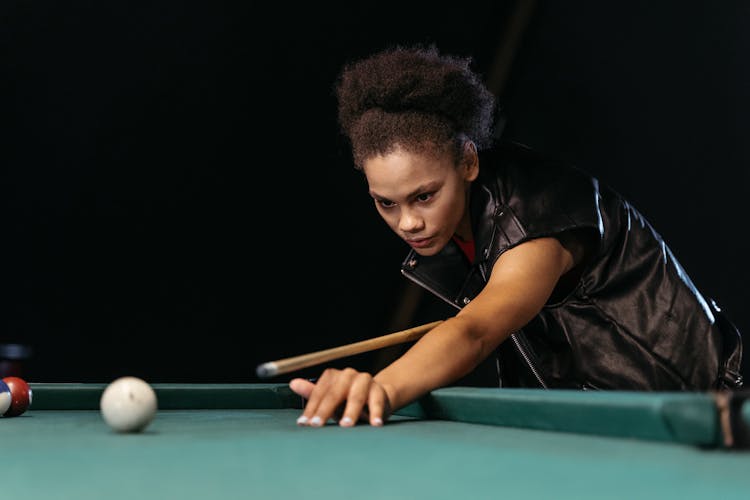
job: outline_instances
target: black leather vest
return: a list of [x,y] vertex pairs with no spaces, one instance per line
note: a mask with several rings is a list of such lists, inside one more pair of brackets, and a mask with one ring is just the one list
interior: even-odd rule
[[403,275],[460,310],[482,290],[497,259],[508,249],[530,239],[557,235],[568,230],[589,231],[597,245],[572,292],[547,304],[533,320],[497,349],[500,386],[634,390],[706,390],[725,387],[739,387],[742,344],[739,332],[714,303],[699,292],[659,234],[637,210],[614,191],[579,169],[546,160],[521,145],[506,143],[480,156],[480,178],[473,184],[470,204],[476,251],[475,261],[472,266],[453,242],[433,257],[422,257],[412,250],[401,265]]

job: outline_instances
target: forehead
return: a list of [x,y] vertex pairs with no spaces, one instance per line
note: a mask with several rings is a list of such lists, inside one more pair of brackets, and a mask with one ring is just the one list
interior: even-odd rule
[[399,149],[390,153],[369,158],[363,163],[363,169],[371,193],[393,199],[411,193],[421,186],[432,185],[442,185],[453,176],[458,175],[450,154],[434,155],[410,152],[403,149]]

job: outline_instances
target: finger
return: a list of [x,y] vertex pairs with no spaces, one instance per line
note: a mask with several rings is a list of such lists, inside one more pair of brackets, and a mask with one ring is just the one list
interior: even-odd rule
[[328,368],[324,371],[316,383],[314,383],[301,379],[301,382],[295,382],[295,387],[306,394],[307,403],[306,403],[302,414],[297,420],[297,425],[309,425],[316,413],[318,407],[329,387],[332,379],[335,379],[337,370]]
[[344,411],[341,419],[338,424],[345,427],[353,426],[359,420],[363,413],[363,409],[368,399],[373,377],[366,373],[359,373],[354,378],[351,384]]
[[290,389],[300,396],[305,399],[309,399],[310,395],[315,387],[315,384],[305,379],[299,378],[295,378],[289,382]]
[[315,426],[322,426],[333,416],[337,408],[349,398],[352,383],[357,375],[357,371],[351,368],[347,368],[337,372],[335,377],[331,377],[331,381],[326,389],[325,394],[321,397],[310,421],[310,425]]
[[369,413],[369,421],[372,426],[382,426],[387,419],[390,413],[390,404],[387,398],[387,395],[384,389],[376,383],[374,383],[369,393],[368,405]]

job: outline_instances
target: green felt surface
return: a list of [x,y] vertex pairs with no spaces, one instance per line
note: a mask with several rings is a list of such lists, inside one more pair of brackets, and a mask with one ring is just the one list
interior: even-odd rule
[[[621,498],[750,499],[750,450],[728,450],[716,445],[718,420],[711,395],[683,393],[637,393],[455,388],[440,389],[401,411],[385,427],[340,428],[332,423],[320,429],[296,426],[302,402],[285,384],[152,384],[159,400],[159,412],[150,427],[142,434],[117,434],[106,426],[97,408],[105,384],[32,384],[33,407],[20,417],[0,418],[0,499],[139,499],[357,499],[486,499],[505,498],[584,499]],[[746,421],[749,414],[747,403],[740,410]]]
[[423,421],[400,417],[380,429],[363,426],[347,429],[332,425],[319,429],[296,427],[297,409],[227,410],[160,410],[151,426],[142,434],[124,435],[110,431],[97,410],[31,411],[17,418],[0,419],[2,497],[12,499],[234,499],[247,498],[280,499],[302,498],[339,499],[613,498],[746,499],[750,493],[750,454],[681,445],[444,421]]

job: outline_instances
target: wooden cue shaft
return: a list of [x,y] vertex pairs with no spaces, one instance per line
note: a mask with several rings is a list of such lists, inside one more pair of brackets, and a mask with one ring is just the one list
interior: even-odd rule
[[329,361],[361,353],[391,346],[411,341],[416,341],[443,321],[439,320],[433,322],[378,337],[333,348],[264,363],[255,368],[257,375],[261,378],[266,378],[323,363]]

